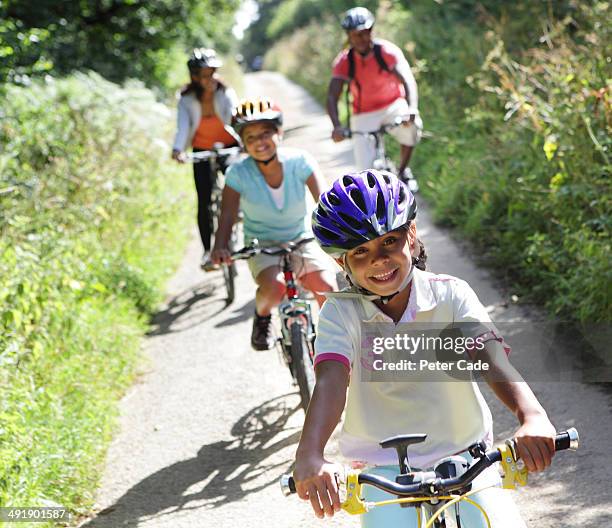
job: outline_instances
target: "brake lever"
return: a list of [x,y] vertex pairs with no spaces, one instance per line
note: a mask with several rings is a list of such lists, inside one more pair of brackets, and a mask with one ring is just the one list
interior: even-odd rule
[[517,486],[526,486],[528,479],[528,471],[523,461],[518,458],[515,441],[509,438],[503,446],[498,447],[501,457],[500,461],[503,473],[502,486],[505,489],[516,489]]

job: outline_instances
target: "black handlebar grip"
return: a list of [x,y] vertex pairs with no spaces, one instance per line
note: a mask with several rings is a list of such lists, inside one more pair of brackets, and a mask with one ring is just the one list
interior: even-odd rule
[[573,450],[577,450],[579,446],[579,436],[577,431],[575,428],[571,428],[566,431],[558,434],[555,439],[555,449],[556,451],[568,449]]

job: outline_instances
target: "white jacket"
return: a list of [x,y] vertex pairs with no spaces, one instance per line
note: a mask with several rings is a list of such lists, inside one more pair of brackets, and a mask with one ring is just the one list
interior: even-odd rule
[[[189,147],[201,120],[201,102],[196,98],[195,93],[191,92],[180,97],[178,105],[177,118],[177,130],[173,144],[173,150],[184,151]],[[224,124],[226,131],[239,140],[236,133],[230,126],[231,122],[233,109],[237,106],[238,100],[235,91],[228,87],[224,89],[220,88],[216,90],[213,101],[214,111]]]

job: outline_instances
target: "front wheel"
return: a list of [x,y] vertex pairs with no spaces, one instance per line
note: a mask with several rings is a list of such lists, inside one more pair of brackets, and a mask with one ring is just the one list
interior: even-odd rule
[[292,372],[298,384],[302,408],[306,412],[314,389],[315,381],[315,376],[310,344],[307,339],[302,324],[296,321],[292,323],[290,327],[291,341],[291,350],[290,348]]

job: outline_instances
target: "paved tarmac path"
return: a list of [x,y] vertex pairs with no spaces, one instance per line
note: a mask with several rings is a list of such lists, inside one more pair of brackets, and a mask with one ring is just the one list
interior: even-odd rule
[[[245,263],[240,261],[236,301],[226,308],[220,273],[202,274],[199,269],[200,246],[195,232],[182,264],[168,286],[168,302],[155,317],[143,348],[147,360],[140,377],[121,403],[121,428],[108,453],[107,466],[97,501],[97,516],[81,524],[89,528],[265,527],[358,526],[358,520],[343,513],[330,520],[318,521],[300,500],[282,498],[277,483],[280,474],[290,469],[303,418],[297,393],[276,351],[254,353],[249,346],[254,287]],[[582,446],[578,452],[561,454],[547,473],[531,477],[530,486],[514,495],[530,527],[612,527],[612,509],[610,505],[611,459],[608,451],[612,430],[610,393],[597,386],[571,382],[541,382],[532,385],[558,429],[574,426],[581,432]],[[278,101],[286,114],[286,128],[301,127],[287,136],[286,144],[306,148],[317,158],[328,179],[350,168],[352,161],[349,141],[336,145],[329,140],[330,125],[321,107],[303,90],[277,73],[262,72],[245,77],[246,94],[268,94]],[[452,274],[467,280],[497,320],[526,321],[535,312],[507,302],[512,293],[499,290],[498,284],[463,251],[449,233],[434,226],[425,206],[419,203],[418,232],[427,244],[430,270]],[[502,439],[516,430],[516,420],[484,389],[495,418],[495,437]]]

